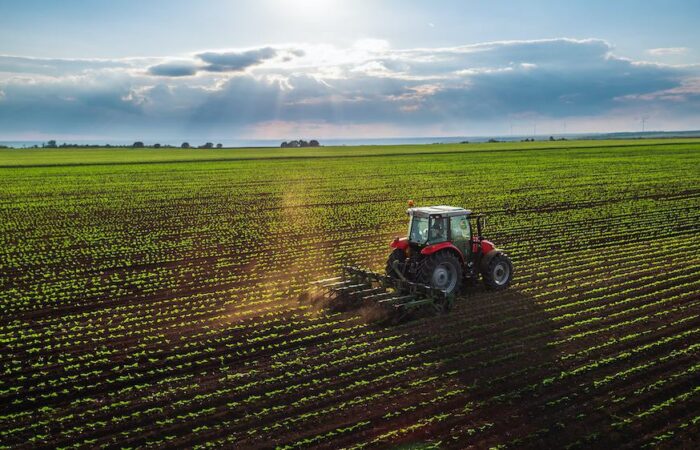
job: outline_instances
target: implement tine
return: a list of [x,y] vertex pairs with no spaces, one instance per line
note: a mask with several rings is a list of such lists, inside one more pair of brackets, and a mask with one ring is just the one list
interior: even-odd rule
[[359,283],[361,284],[356,284],[344,286],[332,289],[335,293],[349,294],[368,287],[368,285],[364,283]]
[[412,295],[407,295],[403,296],[397,296],[386,299],[380,300],[377,303],[384,305],[388,305],[397,306],[406,302],[408,302],[415,299],[416,298]]
[[391,297],[395,295],[394,293],[385,291],[380,293],[363,297],[363,301],[368,301],[377,302],[384,299],[386,297]]
[[343,276],[338,276],[340,277],[336,277],[313,281],[312,284],[319,285],[325,285],[331,283],[342,281],[343,281]]
[[354,294],[366,296],[367,295],[371,295],[374,293],[376,294],[385,292],[383,288],[381,287],[373,287],[371,288],[365,289],[360,291],[356,291]]
[[330,289],[340,288],[341,287],[352,284],[352,281],[348,280],[343,280],[345,281],[341,281],[324,285],[322,285],[322,287]]

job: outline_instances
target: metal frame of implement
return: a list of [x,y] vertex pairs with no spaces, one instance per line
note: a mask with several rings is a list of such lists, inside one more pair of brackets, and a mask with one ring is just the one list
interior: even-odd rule
[[342,276],[317,281],[313,283],[331,294],[333,300],[341,300],[349,306],[369,303],[373,303],[390,310],[402,314],[427,306],[432,306],[437,312],[443,312],[451,309],[454,299],[453,295],[447,295],[445,290],[434,288],[430,286],[405,280],[398,279],[375,272],[351,266],[344,266]]

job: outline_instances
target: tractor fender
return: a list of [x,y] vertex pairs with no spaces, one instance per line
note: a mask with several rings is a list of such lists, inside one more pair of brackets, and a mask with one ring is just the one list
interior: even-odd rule
[[421,252],[422,255],[428,256],[435,253],[439,251],[446,250],[454,252],[459,258],[461,263],[464,264],[464,257],[461,251],[455,246],[450,242],[443,242],[436,244],[427,246],[422,249]]
[[495,245],[491,241],[484,239],[472,239],[471,246],[472,244],[472,253],[478,253],[481,249],[481,255],[485,255],[489,253],[495,249]]
[[390,247],[397,249],[400,249],[405,251],[409,246],[408,238],[399,238],[397,237],[390,243]]

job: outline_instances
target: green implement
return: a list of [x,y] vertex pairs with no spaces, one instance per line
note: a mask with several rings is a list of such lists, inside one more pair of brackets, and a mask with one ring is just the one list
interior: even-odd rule
[[424,308],[431,308],[440,313],[448,312],[453,304],[454,296],[449,294],[443,289],[436,288],[428,285],[392,277],[365,269],[351,266],[344,266],[342,276],[317,281],[313,283],[324,291],[334,305],[348,308],[372,305],[376,305],[401,318],[411,312]]

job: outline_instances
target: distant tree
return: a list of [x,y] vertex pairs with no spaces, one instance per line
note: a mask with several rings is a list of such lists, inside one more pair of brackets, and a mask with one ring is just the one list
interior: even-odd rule
[[47,148],[56,148],[57,146],[56,140],[49,140],[46,145]]
[[554,137],[552,136],[550,136],[549,139],[549,141],[555,141]]
[[186,149],[190,148],[190,144],[188,142],[184,142],[181,144],[181,148]]
[[221,149],[223,147],[221,143],[217,143],[216,146],[217,149]]
[[294,140],[281,142],[280,148],[292,148],[313,147],[320,147],[320,144],[318,140],[312,140],[308,141],[302,139]]
[[144,143],[140,141],[135,141],[133,145],[134,148],[142,148],[144,147]]
[[487,141],[490,143],[498,143],[499,141],[495,139],[492,138]]
[[153,148],[161,148],[161,144],[159,143],[155,143],[153,146]]
[[210,142],[208,142],[203,145],[199,146],[200,149],[212,149],[214,146],[214,144]]

